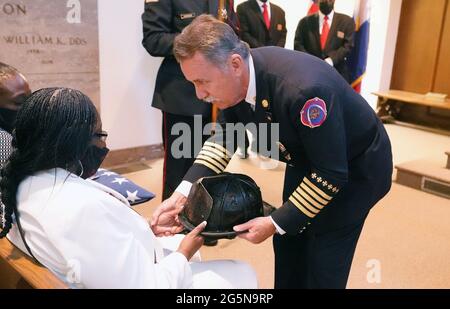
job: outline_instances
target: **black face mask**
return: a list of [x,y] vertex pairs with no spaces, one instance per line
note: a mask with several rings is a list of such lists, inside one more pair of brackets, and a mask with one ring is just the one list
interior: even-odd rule
[[0,108],[0,128],[6,131],[11,134],[15,126],[16,117],[18,112],[18,111],[13,110],[4,108]]
[[108,147],[100,148],[94,145],[90,145],[85,156],[82,160],[80,160],[83,167],[83,172],[80,178],[86,179],[94,175],[102,163],[109,151]]
[[326,15],[330,14],[333,10],[334,9],[334,5],[335,4],[326,2],[322,2],[319,4],[319,8],[321,12],[325,15]]

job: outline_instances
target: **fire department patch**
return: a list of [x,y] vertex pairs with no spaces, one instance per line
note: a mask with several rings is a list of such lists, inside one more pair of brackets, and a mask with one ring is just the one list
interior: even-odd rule
[[327,117],[327,110],[325,101],[317,97],[306,102],[301,111],[301,115],[300,116],[302,124],[311,128],[319,127],[324,123]]

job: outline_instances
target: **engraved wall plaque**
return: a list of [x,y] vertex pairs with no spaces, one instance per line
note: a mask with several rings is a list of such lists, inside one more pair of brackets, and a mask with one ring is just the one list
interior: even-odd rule
[[28,79],[33,90],[45,87],[63,86],[80,90],[90,97],[96,106],[99,107],[99,69],[97,0],[0,0],[0,61],[12,65],[22,72]]

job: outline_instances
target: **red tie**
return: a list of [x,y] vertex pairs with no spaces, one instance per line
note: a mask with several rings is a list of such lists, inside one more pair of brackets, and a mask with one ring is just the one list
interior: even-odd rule
[[263,14],[264,22],[266,26],[267,29],[270,29],[270,22],[269,15],[267,7],[267,5],[265,2],[263,5]]
[[326,43],[329,32],[328,16],[325,16],[324,19],[323,28],[322,26],[321,41],[321,46],[322,50],[324,50]]

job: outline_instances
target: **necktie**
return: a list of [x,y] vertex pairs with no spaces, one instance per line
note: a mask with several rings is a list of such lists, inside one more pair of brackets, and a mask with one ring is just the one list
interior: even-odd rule
[[264,22],[266,26],[267,29],[270,29],[270,22],[269,15],[267,7],[267,5],[265,2],[263,5],[263,14]]
[[323,28],[322,26],[321,41],[321,45],[322,51],[325,47],[325,46],[329,32],[328,16],[325,16],[324,19]]

